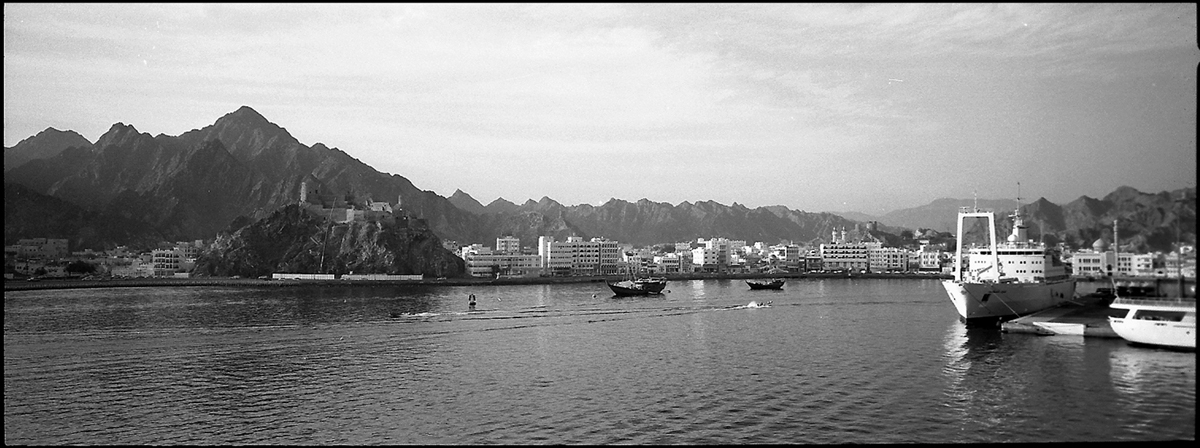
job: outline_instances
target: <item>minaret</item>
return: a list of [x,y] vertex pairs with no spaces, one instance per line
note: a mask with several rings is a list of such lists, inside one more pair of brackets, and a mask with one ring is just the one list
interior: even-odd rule
[[303,204],[307,202],[307,185],[306,181],[302,181],[300,187],[300,203]]

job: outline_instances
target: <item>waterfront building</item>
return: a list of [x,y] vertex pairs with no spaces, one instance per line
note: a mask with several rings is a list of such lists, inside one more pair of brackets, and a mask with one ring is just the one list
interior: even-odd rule
[[907,250],[899,248],[888,247],[888,248],[879,247],[868,250],[868,270],[871,272],[903,272],[908,270],[910,254]]
[[554,237],[550,236],[539,236],[538,253],[543,270],[543,275],[550,276],[571,276],[572,261],[574,257],[574,245],[563,244],[559,242],[556,243]]
[[1072,275],[1078,277],[1089,277],[1094,278],[1114,276],[1125,277],[1154,276],[1156,272],[1156,265],[1162,266],[1158,256],[1151,254],[1140,254],[1120,251],[1119,255],[1110,249],[1108,242],[1101,238],[1094,242],[1091,249],[1084,249],[1068,254],[1072,264]]
[[151,276],[157,277],[174,276],[180,273],[190,272],[194,266],[196,260],[203,246],[203,240],[196,240],[191,242],[182,241],[176,242],[172,248],[162,248],[153,250],[150,255],[153,270]]
[[1163,263],[1161,268],[1153,270],[1156,277],[1179,278],[1180,274],[1186,278],[1196,278],[1197,257],[1194,251],[1188,251],[1186,246],[1183,250],[1176,251],[1163,255],[1162,259]]
[[153,276],[155,277],[172,276],[175,272],[179,271],[179,267],[182,260],[181,254],[177,251],[173,249],[154,249],[152,253],[154,271]]
[[805,253],[801,246],[794,244],[786,244],[782,246],[782,260],[789,269],[796,269],[801,267]]
[[618,242],[601,238],[593,238],[589,241],[584,241],[582,237],[570,236],[566,241],[560,242],[549,236],[541,236],[539,240],[538,254],[543,270],[543,275],[560,276],[617,275],[622,272],[622,253]]
[[492,250],[491,248],[477,243],[461,248],[461,256],[466,263],[467,269],[471,276],[484,278],[515,277],[528,277],[537,276],[542,273],[542,261],[539,255],[528,255],[517,253],[506,253]]
[[640,249],[627,252],[622,251],[622,260],[631,271],[638,274],[645,273],[656,273],[658,270],[654,262],[654,257],[650,251],[646,249]]
[[821,256],[819,252],[815,250],[808,250],[804,257],[806,270],[812,271],[823,270],[824,268]]
[[[824,270],[845,271],[860,271],[870,269],[870,254],[871,250],[882,248],[881,242],[839,242],[830,244],[821,244],[820,248],[822,265]],[[844,229],[842,233],[844,239]]]
[[915,270],[923,272],[934,272],[941,271],[947,256],[943,245],[930,245],[928,240],[921,240],[919,248],[914,254],[916,265]]
[[677,253],[669,253],[665,254],[659,255],[653,257],[653,261],[656,268],[657,268],[655,274],[677,274],[681,272],[681,267],[682,257]]
[[723,273],[728,271],[729,259],[729,240],[722,238],[715,238],[708,240],[699,239],[703,246],[691,250],[692,257],[692,263],[696,272],[715,273]]

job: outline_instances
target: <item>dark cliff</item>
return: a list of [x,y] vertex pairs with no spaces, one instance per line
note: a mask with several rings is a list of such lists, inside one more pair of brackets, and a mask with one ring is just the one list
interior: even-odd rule
[[332,223],[306,212],[297,205],[287,205],[266,218],[231,232],[222,232],[198,258],[193,273],[200,276],[239,276],[256,277],[277,272],[300,273],[334,273],[422,275],[429,277],[460,277],[466,273],[464,261],[444,248],[439,238],[420,220],[398,218],[395,223],[375,222]]

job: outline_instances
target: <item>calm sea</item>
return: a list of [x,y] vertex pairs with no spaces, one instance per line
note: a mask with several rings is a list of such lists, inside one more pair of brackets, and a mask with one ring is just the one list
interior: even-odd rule
[[[1118,339],[1026,335],[963,327],[937,280],[791,279],[781,291],[753,291],[741,280],[672,281],[660,297],[617,298],[601,283],[486,287],[406,287],[124,288],[6,292],[4,300],[4,436],[6,444],[519,444],[893,443],[1141,441],[1195,439],[1196,354],[1130,346]],[[478,312],[466,313],[469,294],[478,296]],[[773,302],[768,308],[745,308],[750,301]]]

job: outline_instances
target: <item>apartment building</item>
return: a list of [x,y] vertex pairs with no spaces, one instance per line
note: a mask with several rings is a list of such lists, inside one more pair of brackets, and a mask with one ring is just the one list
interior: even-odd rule
[[511,236],[504,236],[496,239],[495,252],[503,254],[521,254],[521,248],[519,239],[510,235]]
[[873,250],[881,249],[883,243],[877,242],[856,242],[852,243],[820,244],[821,258],[823,269],[837,271],[841,270],[856,271],[866,270],[870,268],[870,255]]
[[868,272],[902,272],[908,270],[910,255],[909,251],[901,248],[888,247],[888,248],[879,247],[868,251]]
[[469,274],[474,277],[529,277],[541,275],[542,271],[542,260],[540,256],[519,254],[519,250],[515,253],[510,253],[495,251],[490,247],[479,244],[472,244],[461,249],[460,256],[465,262]]
[[551,236],[541,236],[539,240],[538,255],[545,276],[556,276],[619,275],[622,271],[622,254],[618,242],[601,238],[594,238],[585,242],[582,237],[574,236],[568,237],[566,241],[557,241]]

